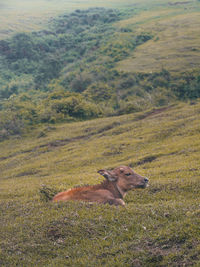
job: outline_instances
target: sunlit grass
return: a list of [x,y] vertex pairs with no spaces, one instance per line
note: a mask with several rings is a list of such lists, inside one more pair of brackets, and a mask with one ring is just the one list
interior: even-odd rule
[[[151,72],[158,71],[163,68],[175,72],[180,72],[186,70],[192,70],[199,67],[200,57],[199,53],[200,49],[200,39],[199,35],[200,19],[200,12],[188,12],[188,10],[181,14],[173,13],[173,11],[158,10],[157,12],[145,12],[124,22],[126,26],[132,27],[136,32],[149,32],[155,35],[153,39],[136,48],[131,57],[119,62],[118,67],[119,70],[137,72]],[[121,28],[123,25],[123,21],[118,24]],[[181,10],[178,11],[182,13]]]
[[[101,265],[112,266],[129,266],[137,263],[143,266],[164,266],[169,263],[173,266],[199,264],[199,234],[198,230],[199,218],[199,184],[200,130],[199,124],[200,102],[195,103],[180,104],[161,110],[82,122],[56,125],[52,127],[41,126],[29,133],[26,137],[0,142],[1,151],[0,168],[1,175],[0,186],[1,190],[0,201],[1,212],[0,231],[1,243],[0,258],[3,264],[11,266],[18,264],[29,266],[97,266]],[[103,179],[96,173],[98,169],[115,167],[122,164],[130,165],[140,174],[149,177],[150,185],[148,189],[129,192],[125,198],[126,208],[118,208],[93,204],[71,202],[58,204],[47,202],[40,198],[40,190],[44,184],[57,192],[78,185],[99,183]],[[45,132],[47,136],[39,137],[41,131]]]

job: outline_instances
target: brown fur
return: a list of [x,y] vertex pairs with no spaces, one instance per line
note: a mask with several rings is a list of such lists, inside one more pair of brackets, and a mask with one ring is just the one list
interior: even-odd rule
[[66,191],[57,194],[53,199],[54,202],[61,201],[75,200],[95,202],[101,203],[105,204],[106,203],[113,205],[125,205],[123,198],[127,191],[131,190],[135,188],[146,188],[148,181],[148,179],[137,174],[129,167],[125,166],[121,166],[111,171],[104,170],[97,171],[107,179],[101,183],[96,185],[86,186],[70,189]]

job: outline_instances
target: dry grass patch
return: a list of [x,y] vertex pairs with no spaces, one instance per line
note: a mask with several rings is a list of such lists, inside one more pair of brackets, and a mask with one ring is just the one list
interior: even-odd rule
[[151,12],[142,13],[140,16],[126,22],[126,24],[131,23],[133,28],[136,28],[136,32],[141,32],[145,31],[153,33],[155,38],[136,48],[132,56],[120,62],[119,63],[117,68],[124,71],[145,72],[158,71],[163,68],[175,72],[179,72],[183,71],[182,67],[184,66],[184,70],[191,70],[199,67],[200,58],[199,54],[200,48],[200,39],[199,35],[200,21],[200,16],[199,12],[194,12],[177,15],[167,14],[169,12],[162,11],[160,15],[159,11],[156,18],[156,14],[152,15]]

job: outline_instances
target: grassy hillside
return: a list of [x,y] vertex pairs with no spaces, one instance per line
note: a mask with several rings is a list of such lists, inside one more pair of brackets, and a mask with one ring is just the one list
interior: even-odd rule
[[[199,230],[200,220],[200,178],[199,173],[200,143],[200,105],[199,101],[186,104],[180,104],[128,115],[67,124],[59,124],[54,127],[50,126],[42,126],[32,131],[24,137],[16,137],[0,143],[0,211],[1,215],[0,226],[0,266],[151,266],[200,266],[200,234]],[[144,190],[137,190],[128,193],[125,199],[126,208],[74,202],[62,203],[52,203],[44,200],[44,195],[40,192],[57,192],[78,185],[99,183],[103,179],[95,172],[103,168],[112,168],[122,164],[131,165],[137,172],[150,178],[150,187]]]
[[[0,2],[0,159],[0,266],[7,266],[153,266],[200,266],[200,260],[200,177],[199,173],[200,143],[200,74],[199,70],[200,56],[199,18],[200,2],[195,0],[188,1],[165,0],[161,1],[133,0],[100,0],[96,1],[86,0],[75,1],[67,0],[55,1],[10,0],[5,3]],[[122,164],[131,166],[140,174],[150,178],[150,187],[144,190],[134,190],[125,197],[126,208],[78,202],[53,203],[47,199],[57,192],[79,185],[100,183],[103,178],[96,172],[103,168],[113,168]]]
[[0,139],[8,138],[10,135],[23,133],[29,126],[44,123],[53,123],[88,119],[106,116],[125,114],[170,104],[177,100],[195,99],[200,97],[199,50],[199,37],[198,33],[199,25],[199,2],[162,2],[153,1],[149,2],[134,3],[128,7],[128,3],[118,9],[102,8],[77,9],[73,12],[64,14],[51,19],[47,27],[42,30],[28,33],[18,33],[10,38],[0,41]]
[[36,1],[28,0],[9,0],[7,1],[0,1],[0,10],[1,8],[0,19],[1,22],[0,27],[0,39],[6,38],[17,32],[28,32],[41,29],[47,24],[49,19],[58,15],[58,14],[71,12],[76,9],[85,9],[91,7],[106,7],[110,8],[117,7],[121,7],[133,5],[139,1],[135,0],[128,0],[124,1],[116,0],[103,1],[95,0],[97,1],[87,0],[74,1],[72,0],[59,0],[59,5],[57,0],[52,0],[51,1],[45,0],[34,0]]
[[167,6],[151,10],[144,11],[133,17],[119,22],[117,26],[124,27],[128,27],[135,30],[136,33],[143,31],[151,32],[155,37],[147,43],[138,47],[130,57],[118,63],[118,69],[133,72],[154,72],[159,71],[162,67],[172,72],[181,72],[186,69],[187,71],[199,68],[200,56],[200,39],[199,35],[200,19],[200,5],[198,1],[184,1],[182,2],[169,2]]

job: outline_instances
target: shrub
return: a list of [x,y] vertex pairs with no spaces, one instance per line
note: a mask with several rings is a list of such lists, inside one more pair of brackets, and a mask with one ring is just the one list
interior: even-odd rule
[[133,101],[124,102],[124,101],[122,102],[121,100],[120,106],[117,112],[118,115],[128,114],[130,113],[137,112],[143,109],[140,107]]
[[1,111],[0,114],[0,140],[5,139],[12,135],[18,135],[22,134],[24,127],[24,122],[22,118],[17,114],[13,113],[15,112],[7,111]]
[[71,96],[69,97],[55,100],[50,102],[51,108],[51,110],[55,111],[57,113],[66,115],[72,117],[82,119],[92,118],[96,117],[101,113],[99,108],[94,104],[87,102],[80,96]]
[[176,77],[175,78],[171,86],[172,86],[172,89],[177,97],[180,99],[194,99],[200,97],[200,76],[199,71],[195,71],[197,72],[189,73],[184,73],[180,76]]
[[92,84],[92,85],[88,87],[84,94],[87,98],[91,99],[96,102],[98,103],[103,101],[111,99],[111,98],[113,94],[113,88],[112,88],[106,84],[102,82],[100,82],[98,83]]
[[73,91],[76,92],[80,93],[86,90],[89,85],[91,84],[92,80],[92,79],[91,75],[89,75],[85,73],[79,73],[81,74],[77,75],[76,76],[71,83],[70,86]]

